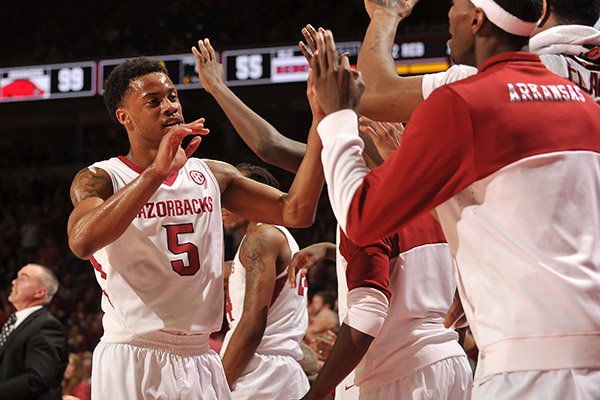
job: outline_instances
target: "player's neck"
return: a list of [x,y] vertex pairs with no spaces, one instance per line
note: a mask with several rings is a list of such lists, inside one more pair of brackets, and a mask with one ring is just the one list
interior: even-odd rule
[[138,167],[144,170],[151,165],[156,156],[157,150],[153,148],[147,149],[140,149],[132,145],[128,153],[125,157]]
[[254,227],[258,224],[257,222],[247,221],[239,228],[241,234],[245,236],[250,228]]
[[541,23],[540,24],[536,29],[532,35],[533,36],[548,29],[555,27],[555,26],[564,25],[564,24],[559,21],[555,16],[553,13],[549,13],[546,17],[543,18]]
[[475,66],[478,68],[482,66],[488,59],[496,55],[507,52],[524,51],[527,49],[524,47],[519,47],[512,44],[501,41],[494,38],[484,38],[486,39],[481,39],[475,49]]

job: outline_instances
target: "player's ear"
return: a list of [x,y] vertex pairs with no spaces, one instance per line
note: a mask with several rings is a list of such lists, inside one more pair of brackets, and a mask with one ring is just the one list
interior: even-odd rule
[[126,110],[125,110],[121,108],[117,108],[116,112],[115,110],[115,115],[117,119],[117,120],[120,124],[125,125],[128,123],[130,118],[129,115]]
[[476,8],[472,11],[471,26],[471,30],[473,34],[477,33],[481,28],[486,19],[487,19],[486,16],[480,8]]

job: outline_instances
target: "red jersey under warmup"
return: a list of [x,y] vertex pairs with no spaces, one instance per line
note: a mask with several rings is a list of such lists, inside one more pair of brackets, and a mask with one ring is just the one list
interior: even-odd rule
[[600,369],[600,151],[600,107],[576,85],[549,72],[536,55],[522,52],[501,53],[486,61],[475,76],[437,89],[414,113],[405,131],[401,147],[381,166],[369,172],[361,157],[363,144],[358,135],[357,115],[351,110],[343,110],[327,116],[318,127],[323,144],[322,160],[332,206],[341,227],[354,242],[367,245],[393,233],[422,213],[435,207],[457,265],[457,282],[464,308],[480,351],[477,377],[506,372],[579,368]]

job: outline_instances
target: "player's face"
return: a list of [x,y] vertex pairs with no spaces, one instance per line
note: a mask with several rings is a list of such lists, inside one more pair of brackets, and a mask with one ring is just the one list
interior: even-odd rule
[[449,29],[451,36],[449,43],[452,58],[455,63],[461,64],[474,65],[475,61],[472,49],[474,42],[473,34],[470,29],[474,14],[473,13],[474,7],[469,0],[453,0],[448,14],[449,22]]
[[130,91],[126,96],[122,109],[125,115],[122,122],[130,133],[134,133],[139,138],[157,144],[168,131],[172,127],[184,122],[181,106],[176,89],[167,74],[157,72],[144,75],[130,81]]
[[43,297],[46,289],[40,284],[40,276],[41,274],[38,267],[31,265],[25,265],[18,273],[16,278],[12,282],[11,292],[8,297],[8,299],[15,307],[18,311],[28,306],[33,302]]
[[231,234],[244,226],[247,222],[247,221],[237,216],[225,208],[222,208],[221,210],[223,226],[226,233]]

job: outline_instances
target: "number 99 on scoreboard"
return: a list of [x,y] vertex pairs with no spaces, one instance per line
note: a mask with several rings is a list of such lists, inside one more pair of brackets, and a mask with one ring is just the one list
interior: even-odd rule
[[20,67],[0,69],[0,102],[5,102],[35,100],[74,97],[85,97],[94,95],[96,91],[96,63],[91,62],[43,65],[32,67]]

